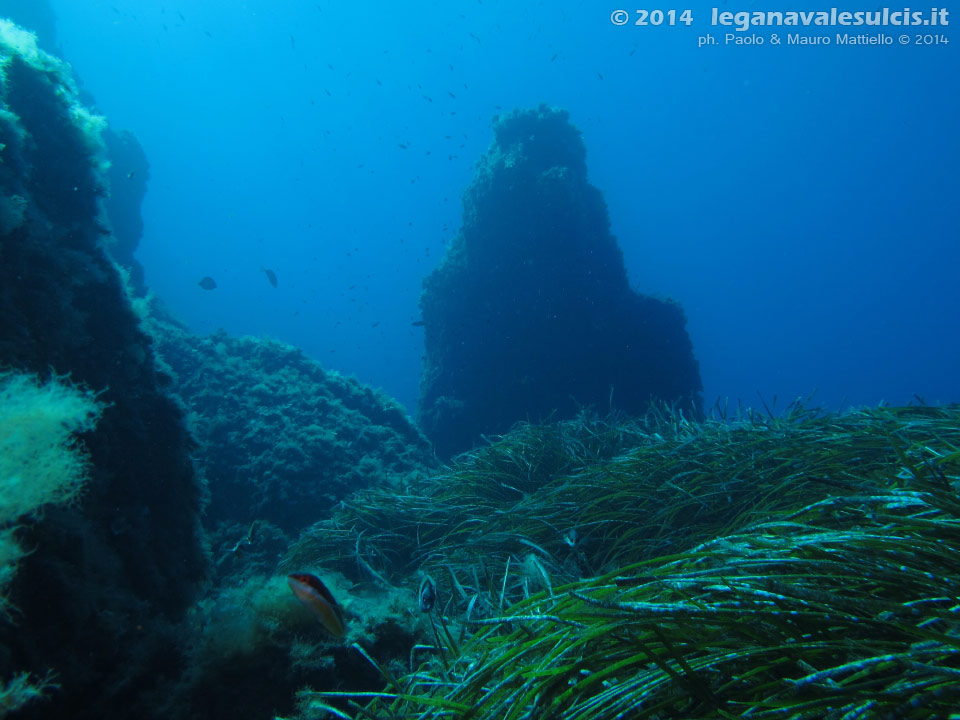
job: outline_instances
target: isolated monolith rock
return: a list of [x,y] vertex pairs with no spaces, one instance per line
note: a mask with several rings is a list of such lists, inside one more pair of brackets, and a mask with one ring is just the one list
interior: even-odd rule
[[463,224],[441,265],[426,278],[420,303],[426,339],[419,409],[419,422],[442,458],[470,448],[484,435],[504,432],[517,421],[569,417],[585,406],[642,414],[655,399],[699,412],[702,385],[680,304],[644,296],[630,289],[621,252],[611,231],[607,208],[600,191],[587,181],[585,143],[565,112],[543,106],[535,110],[517,110],[494,121],[495,140],[478,165],[475,179],[464,194]]

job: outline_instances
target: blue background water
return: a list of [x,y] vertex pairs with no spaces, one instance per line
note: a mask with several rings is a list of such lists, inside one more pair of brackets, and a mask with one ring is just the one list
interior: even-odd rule
[[[708,9],[697,10],[693,27],[614,27],[608,18],[618,2],[503,2],[470,0],[413,3],[250,0],[53,0],[64,52],[115,127],[133,130],[149,155],[151,173],[140,252],[149,285],[191,328],[273,336],[297,345],[322,362],[380,387],[414,408],[422,342],[417,306],[422,277],[439,262],[460,221],[460,196],[491,139],[490,120],[498,112],[545,103],[566,108],[585,138],[591,181],[604,192],[633,286],[641,292],[674,298],[684,304],[709,406],[720,396],[758,405],[757,393],[784,400],[814,392],[825,405],[910,401],[916,393],[930,402],[960,401],[960,204],[957,197],[960,153],[960,35],[948,46],[833,47],[697,47],[697,36],[710,31]],[[721,9],[754,11],[761,5],[744,0]],[[210,293],[196,285],[207,274],[220,284]],[[274,269],[280,286],[271,288],[260,267]],[[789,9],[830,9],[804,1]],[[787,9],[787,3],[764,2],[763,9]]]

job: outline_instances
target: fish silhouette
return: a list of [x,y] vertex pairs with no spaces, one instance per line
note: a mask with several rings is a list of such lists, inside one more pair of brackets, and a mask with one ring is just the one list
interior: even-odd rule
[[294,573],[287,576],[288,583],[296,597],[317,617],[328,631],[335,637],[339,639],[346,635],[346,627],[342,609],[322,581],[315,575],[308,573]]

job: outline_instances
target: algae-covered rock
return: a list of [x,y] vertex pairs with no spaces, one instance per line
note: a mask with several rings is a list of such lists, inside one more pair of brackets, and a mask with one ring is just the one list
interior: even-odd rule
[[399,674],[405,671],[416,639],[428,637],[429,619],[416,609],[416,597],[407,589],[352,583],[339,573],[321,569],[316,571],[342,609],[346,630],[345,638],[336,638],[293,596],[283,575],[254,576],[216,588],[190,615],[195,659],[182,687],[182,699],[197,716],[266,718],[294,712],[297,691],[307,686],[315,690],[374,691],[382,689],[383,677],[368,657]]
[[49,0],[0,0],[0,16],[8,19],[20,26],[28,29],[35,33],[39,47],[47,52],[56,53],[58,45],[56,27],[56,17],[50,4]]
[[494,121],[495,140],[480,162],[473,182],[464,195],[463,225],[442,264],[425,280],[421,303],[425,332],[425,356],[418,418],[442,458],[468,448],[483,435],[503,433],[516,421],[572,416],[583,404],[643,413],[652,398],[699,410],[701,381],[680,305],[642,295],[631,290],[601,192],[587,181],[585,144],[565,112],[541,106],[538,110],[515,111]]
[[20,545],[29,549],[9,587],[9,600],[17,609],[14,622],[0,621],[0,679],[57,677],[43,704],[29,703],[19,717],[148,717],[159,712],[166,680],[184,658],[172,625],[192,600],[207,567],[199,526],[200,488],[189,454],[190,443],[179,407],[158,386],[150,338],[140,328],[119,272],[106,253],[101,205],[106,189],[105,150],[100,136],[106,122],[81,105],[67,65],[39,49],[33,35],[0,20],[0,241],[0,369],[38,376],[43,381],[58,376],[94,392],[105,407],[96,428],[81,437],[91,464],[85,492],[72,505],[47,508],[36,522],[23,522],[16,530]]
[[159,350],[170,369],[171,387],[190,409],[193,432],[200,445],[198,458],[205,471],[211,495],[206,517],[210,529],[224,531],[228,550],[246,535],[252,523],[267,522],[291,535],[328,515],[340,500],[354,491],[375,484],[398,488],[436,465],[431,448],[399,403],[354,379],[323,368],[294,347],[279,342],[248,337],[233,338],[221,332],[210,336],[196,336],[160,320],[153,322]]

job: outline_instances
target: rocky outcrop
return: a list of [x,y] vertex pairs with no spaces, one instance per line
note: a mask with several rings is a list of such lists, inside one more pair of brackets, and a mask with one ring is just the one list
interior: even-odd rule
[[17,530],[22,547],[30,548],[10,587],[10,600],[18,609],[15,623],[0,622],[0,679],[25,671],[38,678],[54,672],[59,686],[44,702],[27,705],[18,717],[151,717],[158,710],[165,679],[177,673],[183,659],[173,627],[194,598],[207,567],[199,519],[202,492],[190,457],[191,445],[180,408],[159,386],[150,338],[142,331],[119,272],[105,251],[106,227],[100,212],[106,191],[105,150],[100,136],[105,122],[81,106],[66,65],[38,49],[34,37],[5,21],[0,25],[0,368],[50,377],[56,375],[91,389],[106,406],[95,429],[82,437],[92,463],[86,493],[72,506],[51,508]]
[[516,421],[570,416],[582,405],[640,413],[655,399],[699,410],[701,381],[680,305],[645,296],[631,290],[602,195],[587,179],[586,150],[578,130],[570,124],[567,113],[542,106],[536,110],[516,111],[494,121],[495,140],[478,166],[475,179],[464,195],[463,225],[441,265],[425,280],[421,303],[426,355],[421,381],[419,420],[442,458],[469,448],[484,434],[503,433]]
[[204,516],[219,560],[224,556],[217,546],[233,547],[247,536],[251,525],[270,524],[294,540],[301,529],[329,516],[339,501],[355,491],[380,483],[397,489],[436,466],[431,446],[398,402],[352,378],[324,369],[291,345],[252,337],[233,338],[221,332],[208,336],[196,336],[157,316],[149,324],[171,378],[170,387],[190,410],[191,429],[199,444],[198,461],[206,475],[211,498]]
[[109,250],[111,255],[129,274],[131,288],[139,295],[146,295],[146,290],[143,267],[134,255],[143,234],[143,221],[141,213],[141,204],[146,193],[149,176],[149,165],[145,152],[134,134],[125,130],[114,131],[108,128],[103,134],[110,164],[109,171],[109,194],[105,202],[105,210],[109,220],[112,240]]

